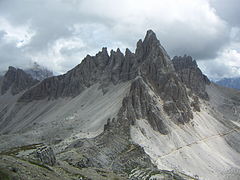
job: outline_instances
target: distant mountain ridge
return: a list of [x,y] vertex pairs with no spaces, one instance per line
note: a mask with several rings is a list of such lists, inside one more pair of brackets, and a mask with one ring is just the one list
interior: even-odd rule
[[12,95],[15,95],[21,92],[22,91],[27,89],[38,83],[38,80],[34,79],[28,74],[22,70],[14,67],[10,66],[8,70],[5,74],[1,79],[1,93],[2,95],[6,93],[9,89],[10,90]]
[[[45,67],[41,65],[36,62],[34,62],[30,67],[24,68],[14,67],[15,68],[23,70],[23,71],[32,76],[32,78],[37,80],[41,81],[49,77],[55,76],[54,75],[53,71],[52,71]],[[4,70],[6,71],[0,71],[0,77],[2,77],[6,74],[8,70]],[[14,66],[10,66],[12,67]]]
[[217,84],[222,86],[236,89],[240,90],[240,77],[237,77],[233,78],[224,78],[215,82]]
[[50,71],[46,68],[42,66],[41,66],[35,62],[31,68],[24,69],[17,68],[10,66],[6,72],[2,72],[2,74],[0,76],[0,80],[1,90],[0,90],[2,95],[5,94],[10,88],[10,93],[13,95],[15,95],[31,87],[41,81],[49,77],[53,76],[53,72]]

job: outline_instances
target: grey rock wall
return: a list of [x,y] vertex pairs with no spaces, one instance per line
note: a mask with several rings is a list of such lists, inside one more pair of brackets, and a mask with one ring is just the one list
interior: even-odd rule
[[54,152],[52,148],[47,146],[43,146],[45,147],[38,148],[34,153],[34,157],[38,160],[45,164],[47,164],[51,166],[55,165],[56,163],[56,158]]
[[10,66],[8,70],[2,79],[1,88],[1,92],[2,96],[4,94],[10,89],[11,94],[14,95],[15,95],[21,92],[22,91],[27,89],[31,87],[37,83],[38,83],[38,81],[33,79],[30,75],[26,74],[23,70],[14,68]]
[[207,100],[208,100],[208,95],[206,91],[206,85],[211,83],[210,82],[209,79],[204,75],[198,67],[196,61],[191,58],[193,57],[189,56],[186,56],[186,55],[182,57],[180,56],[175,56],[172,61],[173,61],[173,63],[174,67],[182,81],[188,88],[192,90],[192,92],[204,99]]

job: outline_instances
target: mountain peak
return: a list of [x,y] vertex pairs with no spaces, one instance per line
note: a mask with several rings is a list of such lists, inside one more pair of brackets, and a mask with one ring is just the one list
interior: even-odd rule
[[157,38],[155,32],[151,31],[153,30],[148,30],[145,37],[144,41],[147,40],[152,39],[156,39],[157,41]]
[[143,44],[148,45],[154,45],[159,46],[160,44],[159,40],[158,40],[156,35],[152,30],[148,30],[144,39]]
[[39,81],[35,80],[29,75],[22,70],[11,66],[9,66],[8,70],[4,76],[3,79],[2,83],[1,92],[2,95],[6,93],[10,88],[11,90],[11,94],[13,95],[17,94],[26,89],[32,86],[38,82]]
[[[27,92],[33,96],[29,99],[34,98],[39,99],[39,89],[45,92],[41,92],[41,98],[51,97],[56,98],[62,96],[62,97],[69,96],[75,96],[82,92],[85,89],[97,82],[106,82],[116,84],[120,82],[131,80],[135,78],[141,71],[145,74],[151,74],[155,76],[153,72],[160,73],[173,72],[173,68],[172,63],[169,57],[157,38],[155,33],[150,29],[146,34],[144,41],[140,40],[138,41],[137,46],[135,53],[133,53],[127,48],[124,55],[119,48],[115,51],[111,50],[109,54],[108,53],[107,48],[102,48],[102,50],[94,56],[87,56],[81,63],[68,73],[63,76],[49,79],[45,81],[41,84],[42,88],[38,87],[31,90],[33,92]],[[30,96],[26,92],[23,96],[21,100],[28,101]],[[66,82],[68,82],[68,86],[66,86]]]
[[149,29],[148,31],[147,29],[147,36],[153,36],[151,35],[155,36],[156,36],[156,35],[153,30]]
[[183,57],[181,56],[175,56],[173,59],[174,65],[176,70],[180,69],[189,68],[198,68],[198,66],[196,62],[196,60],[194,60],[191,56],[185,55]]
[[156,35],[152,30],[148,30],[143,41],[141,39],[137,42],[136,55],[141,58],[145,58],[147,56],[152,52],[154,53],[158,53],[160,49],[161,52],[162,50],[159,40],[158,40]]
[[130,55],[128,54],[132,54],[132,53],[127,47],[125,51],[125,56]]

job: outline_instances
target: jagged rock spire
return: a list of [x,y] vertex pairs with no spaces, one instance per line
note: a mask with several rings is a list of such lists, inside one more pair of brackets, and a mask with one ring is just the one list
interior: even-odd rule
[[1,93],[2,95],[6,93],[10,88],[11,90],[11,94],[15,95],[24,90],[32,86],[38,82],[39,81],[35,80],[29,75],[22,70],[21,69],[17,69],[11,66],[10,66],[8,70],[4,76],[2,82]]
[[[85,89],[96,83],[99,83],[105,86],[110,83],[116,84],[122,82],[132,80],[139,75],[157,84],[159,91],[163,91],[163,88],[167,89],[167,87],[173,91],[172,84],[177,84],[176,87],[182,88],[174,74],[173,76],[168,75],[176,73],[171,60],[157,38],[156,34],[152,30],[148,30],[143,41],[139,39],[135,53],[133,53],[127,48],[124,55],[118,48],[116,51],[112,51],[108,54],[107,48],[102,48],[102,50],[94,56],[88,56],[76,67],[64,75],[47,79],[38,85],[40,87],[33,88],[24,94],[20,100],[21,101],[30,101],[34,99],[54,98],[63,97],[73,97],[78,95]],[[185,91],[175,91],[179,93],[171,93],[169,97],[175,96],[179,95],[185,97]],[[168,84],[168,86],[163,85]]]
[[158,40],[156,35],[152,30],[148,30],[144,39],[143,43],[146,47],[147,45],[152,46],[160,46],[160,44],[159,40]]
[[150,52],[152,48],[157,47],[161,46],[160,45],[160,43],[156,36],[156,35],[152,30],[148,30],[144,39],[144,41],[143,41],[140,39],[137,44],[136,53],[138,55],[142,55],[146,54],[145,55]]
[[151,61],[152,63],[156,63],[160,65],[162,68],[166,68],[170,70],[173,70],[171,63],[171,60],[169,56],[165,50],[161,45],[159,40],[158,40],[156,35],[152,30],[148,30],[145,37],[143,41],[141,40],[138,41],[136,50],[135,52],[137,59],[138,62],[142,62],[148,60],[146,61]]
[[192,90],[193,93],[204,99],[208,99],[208,95],[206,92],[205,87],[206,89],[206,84],[209,84],[210,82],[208,78],[204,75],[198,67],[196,61],[190,56],[184,55],[183,57],[179,56],[175,56],[172,61],[175,69],[179,76],[181,80],[188,88]]

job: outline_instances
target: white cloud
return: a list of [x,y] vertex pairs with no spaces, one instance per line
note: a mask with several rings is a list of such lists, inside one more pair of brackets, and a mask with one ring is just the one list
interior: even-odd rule
[[198,63],[200,67],[203,71],[206,74],[213,80],[217,80],[221,79],[225,77],[239,77],[240,75],[240,50],[235,49],[235,47],[240,47],[240,44],[237,44],[235,43],[230,46],[224,49],[220,52],[219,53],[218,57],[213,60],[205,61],[199,61]]
[[4,36],[1,38],[7,43],[12,43],[12,42],[16,44],[16,47],[21,47],[27,45],[29,42],[30,44],[31,39],[35,34],[35,32],[34,31],[30,29],[30,27],[29,23],[28,23],[24,25],[18,26],[13,26],[5,19],[0,17],[0,31],[2,31],[4,32]]

